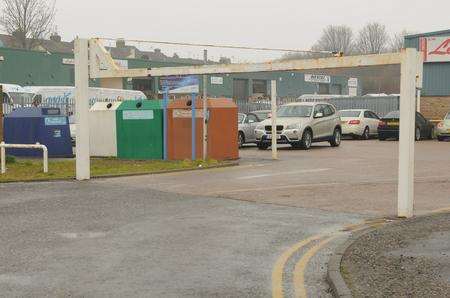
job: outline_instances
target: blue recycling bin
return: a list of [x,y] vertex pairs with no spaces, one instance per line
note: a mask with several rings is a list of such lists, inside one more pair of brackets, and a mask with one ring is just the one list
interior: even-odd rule
[[[67,116],[61,115],[59,108],[45,108],[28,107],[24,108],[17,108],[4,117],[4,137],[5,143],[12,144],[32,144],[39,143],[47,146],[49,157],[72,157],[73,155],[70,134],[70,127]],[[41,150],[33,149],[9,148],[6,153],[14,156],[31,157],[42,156]]]

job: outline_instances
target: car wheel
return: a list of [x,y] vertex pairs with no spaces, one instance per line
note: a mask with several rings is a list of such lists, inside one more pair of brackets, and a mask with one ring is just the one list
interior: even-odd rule
[[262,143],[258,143],[257,146],[259,150],[267,150],[269,146],[268,144]]
[[415,139],[416,141],[420,141],[421,139],[421,131],[419,127],[418,126],[415,130]]
[[238,142],[239,148],[242,148],[245,142],[245,137],[243,133],[241,132],[239,132],[238,137]]
[[308,129],[306,129],[303,133],[303,134],[302,138],[300,142],[300,147],[305,150],[309,150],[311,148],[312,142],[312,132]]
[[337,127],[334,131],[332,139],[330,142],[330,144],[332,147],[336,147],[340,146],[341,142],[341,138],[342,138],[341,134],[341,130],[338,128]]
[[370,132],[369,127],[366,127],[361,137],[361,139],[365,140],[369,140],[370,136]]

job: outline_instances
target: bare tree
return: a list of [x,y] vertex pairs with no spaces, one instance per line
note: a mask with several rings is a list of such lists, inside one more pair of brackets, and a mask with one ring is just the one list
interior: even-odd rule
[[361,54],[374,54],[381,53],[386,51],[389,44],[389,37],[385,26],[379,23],[373,22],[375,23],[369,23],[362,28],[359,32],[358,37],[356,43],[356,50]]
[[405,36],[410,35],[415,33],[406,30],[402,30],[402,31],[394,35],[391,40],[390,47],[390,51],[395,52],[399,52],[404,46]]
[[47,0],[3,0],[4,2],[2,13],[0,17],[0,24],[7,33],[15,36],[19,44],[19,46],[25,49],[32,49],[42,39],[47,37],[52,32],[56,11],[55,6],[55,2],[47,3]]
[[343,25],[329,25],[324,29],[320,38],[312,48],[312,50],[317,51],[321,51],[342,52],[345,54],[351,54],[353,50],[353,32],[351,28],[347,26]]

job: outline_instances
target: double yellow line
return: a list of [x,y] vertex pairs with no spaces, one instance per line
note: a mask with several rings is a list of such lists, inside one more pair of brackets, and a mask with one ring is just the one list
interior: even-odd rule
[[286,250],[278,259],[275,264],[272,274],[272,298],[280,298],[284,297],[283,276],[283,272],[286,264],[293,254],[302,248],[315,241],[322,240],[308,250],[297,263],[295,266],[293,279],[295,292],[295,297],[307,297],[307,293],[304,280],[305,280],[305,270],[311,258],[323,247],[337,236],[327,236],[323,234],[318,234],[305,239]]
[[333,234],[317,234],[303,240],[292,246],[288,249],[277,259],[272,272],[272,298],[283,298],[284,294],[283,275],[286,264],[291,257],[299,250],[313,242],[318,242],[307,250],[296,264],[293,273],[293,280],[295,295],[298,298],[307,298],[307,292],[305,282],[305,274],[306,268],[310,260],[325,246],[330,242],[340,236],[345,232],[353,231],[353,232],[371,227],[375,227],[383,225],[387,222],[383,219],[375,219],[377,220],[368,221],[358,224],[349,225]]

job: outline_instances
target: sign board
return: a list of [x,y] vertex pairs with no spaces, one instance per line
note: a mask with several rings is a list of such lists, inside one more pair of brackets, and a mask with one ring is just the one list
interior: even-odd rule
[[305,82],[322,83],[326,84],[330,84],[331,82],[331,77],[327,75],[308,74],[307,74],[305,74]]
[[199,80],[197,76],[169,76],[161,79],[161,85],[163,89],[168,88],[170,94],[182,94],[199,93]]
[[[115,59],[114,61],[119,68],[124,69],[128,69],[128,60],[121,60]],[[74,65],[75,63],[74,59],[72,58],[63,58],[62,60],[62,64],[69,65]],[[102,68],[101,66],[100,68]]]
[[[192,110],[182,109],[174,109],[172,114],[173,118],[192,118]],[[203,118],[203,110],[196,109],[196,118]]]
[[224,79],[223,81],[223,77],[211,77],[211,84],[218,85],[223,85]]
[[45,126],[54,126],[65,125],[67,124],[67,120],[66,117],[45,117],[44,122],[45,122]]
[[358,79],[356,78],[349,78],[348,83],[348,87],[357,88],[358,86]]
[[424,37],[420,38],[420,49],[424,55],[424,62],[450,62],[450,34],[449,36],[429,37]]
[[149,120],[154,119],[154,114],[153,110],[132,110],[130,111],[123,111],[123,120]]

